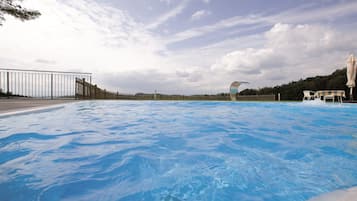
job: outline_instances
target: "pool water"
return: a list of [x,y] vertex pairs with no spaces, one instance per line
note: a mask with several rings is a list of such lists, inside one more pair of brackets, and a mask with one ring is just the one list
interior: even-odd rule
[[218,102],[102,101],[87,101],[69,104],[54,110],[0,118],[0,201],[33,200],[65,200],[176,201],[229,201],[233,200],[248,201],[304,201],[321,194],[339,189],[357,186],[357,104],[308,105],[301,103]]

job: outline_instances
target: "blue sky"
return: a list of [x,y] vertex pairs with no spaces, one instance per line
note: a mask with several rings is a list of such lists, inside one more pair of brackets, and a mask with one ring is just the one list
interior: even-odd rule
[[229,84],[235,80],[243,80],[251,83],[245,87],[256,88],[275,85],[310,76],[329,74],[338,68],[344,67],[346,58],[349,53],[356,53],[357,41],[357,2],[345,0],[248,0],[92,0],[24,0],[24,6],[42,11],[42,15],[39,19],[24,23],[9,17],[0,30],[0,65],[5,67],[58,70],[73,70],[94,72],[94,82],[111,90],[118,90],[124,93],[151,92],[156,91],[173,94],[215,93],[228,91]]

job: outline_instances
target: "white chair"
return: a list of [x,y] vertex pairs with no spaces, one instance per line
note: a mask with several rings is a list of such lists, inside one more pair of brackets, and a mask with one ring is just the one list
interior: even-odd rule
[[303,93],[304,93],[304,97],[303,100],[314,100],[315,96],[315,92],[313,91],[308,90],[304,90]]
[[334,95],[325,95],[324,98],[325,103],[326,102],[331,101],[332,102],[336,102],[334,100],[334,98],[335,100]]

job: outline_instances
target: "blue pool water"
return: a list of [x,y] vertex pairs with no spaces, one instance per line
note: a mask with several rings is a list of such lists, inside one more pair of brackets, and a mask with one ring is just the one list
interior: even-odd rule
[[229,201],[233,200],[248,201],[303,201],[326,192],[357,185],[357,105],[306,105],[299,103],[210,102],[90,101],[70,104],[58,109],[23,115],[0,118],[0,201],[33,200],[60,200],[181,201]]

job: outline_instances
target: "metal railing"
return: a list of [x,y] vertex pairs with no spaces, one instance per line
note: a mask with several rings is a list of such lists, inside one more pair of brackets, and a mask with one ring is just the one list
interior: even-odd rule
[[63,99],[67,98],[71,99],[76,98],[76,79],[87,80],[90,84],[92,81],[92,74],[90,73],[71,72],[51,71],[34,70],[14,69],[10,69],[0,68],[0,97],[14,98],[15,97],[31,98],[52,99]]
[[77,78],[76,80],[75,95],[76,99],[119,99],[120,97],[118,92],[114,93],[98,87],[97,85],[93,85],[91,82],[87,82],[84,78],[82,79]]

